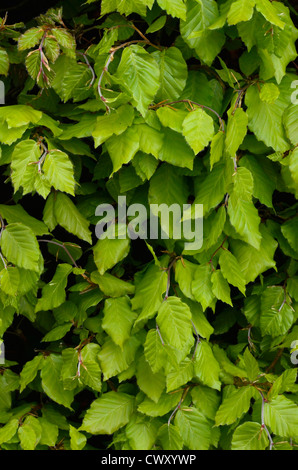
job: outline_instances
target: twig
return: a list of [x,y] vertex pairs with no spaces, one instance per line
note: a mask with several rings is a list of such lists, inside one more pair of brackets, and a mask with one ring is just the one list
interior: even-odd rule
[[264,396],[262,392],[259,390],[258,390],[261,396],[262,400],[261,417],[261,429],[265,429],[266,432],[269,440],[270,446],[270,450],[272,450],[272,448],[274,445],[272,438],[268,429],[265,423],[264,418],[264,410],[265,404],[267,401]]
[[61,244],[57,242],[51,240],[39,239],[38,238],[38,242],[44,242],[56,245],[64,249],[67,254],[75,267],[78,268],[80,268],[79,267],[74,259],[68,250],[65,246],[64,244]]
[[196,102],[188,99],[180,99],[182,100],[178,100],[170,102],[163,102],[159,104],[151,106],[151,108],[157,108],[161,107],[170,106],[174,104],[185,103],[189,104],[190,105],[194,105],[208,110],[216,115],[219,120],[220,124],[220,131],[225,132],[224,122],[220,115],[214,110],[213,109],[209,107]]
[[95,73],[85,53],[84,53],[77,51],[77,55],[78,54],[83,56],[86,63],[90,71],[91,71],[92,77],[89,84],[89,89],[92,86],[96,78]]
[[196,336],[197,337],[194,351],[192,356],[192,360],[194,360],[196,353],[197,348],[200,342],[201,342],[199,334],[195,326],[193,321],[191,320],[192,325],[194,329]]
[[168,420],[168,426],[170,426],[171,421],[175,414],[177,412],[185,398],[186,398],[188,392],[191,387],[190,385],[186,387],[178,404],[173,411],[170,416]]

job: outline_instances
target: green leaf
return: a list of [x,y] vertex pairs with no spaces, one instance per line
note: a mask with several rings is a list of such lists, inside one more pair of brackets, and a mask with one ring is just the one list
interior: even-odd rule
[[[36,312],[43,310],[50,310],[59,306],[65,301],[66,295],[65,289],[67,284],[68,276],[72,272],[72,267],[68,264],[59,264],[53,277],[51,281],[43,287],[42,291],[42,295],[40,299],[39,298],[35,308]],[[64,324],[64,328],[67,326]],[[70,329],[70,325],[66,325],[69,327]]]
[[213,31],[208,28],[218,19],[218,8],[217,3],[213,0],[187,0],[186,5],[187,9],[186,20],[181,22],[180,28],[182,37],[189,46],[194,49],[201,60],[209,66],[210,66],[215,58],[219,53],[225,41],[225,34],[221,31]]
[[70,330],[73,324],[69,323],[64,323],[66,324],[60,325],[55,327],[51,330],[43,337],[41,341],[44,342],[49,342],[56,341],[63,338]]
[[63,389],[63,384],[60,378],[63,363],[63,359],[61,355],[55,354],[52,353],[44,359],[44,362],[41,369],[41,384],[44,391],[49,397],[57,403],[71,409],[71,404],[73,400],[74,396],[73,391]]
[[186,117],[183,122],[183,135],[185,136],[186,140],[195,153],[196,155],[201,151],[208,145],[212,138],[214,133],[214,129],[213,120],[203,109],[199,108],[189,113]]
[[0,49],[0,74],[7,76],[9,68],[9,58],[6,50],[1,48]]
[[160,69],[160,86],[157,92],[155,99],[158,102],[168,99],[169,100],[174,100],[179,98],[186,84],[187,74],[187,65],[180,50],[175,47],[171,47],[162,51],[157,51],[152,54]]
[[123,165],[129,163],[137,153],[140,147],[139,140],[138,128],[134,126],[127,129],[119,135],[110,137],[106,142],[106,146],[111,159],[113,164],[113,173],[117,172]]
[[144,354],[138,358],[136,369],[136,377],[137,383],[140,389],[152,400],[156,403],[158,403],[160,397],[165,387],[166,383],[165,377],[163,373],[159,371],[154,374],[149,364],[146,360]]
[[183,446],[183,442],[181,436],[177,427],[171,424],[170,425],[166,424],[165,424],[159,429],[158,434],[158,438],[162,446],[163,451],[164,450],[182,450]]
[[24,423],[19,427],[18,432],[18,436],[20,440],[20,445],[23,450],[34,450],[37,444],[37,437],[34,429],[28,424]]
[[298,432],[298,409],[297,404],[290,400],[284,396],[280,395],[271,400],[269,403],[265,403],[264,410],[264,419],[266,424],[272,429],[273,433],[280,436],[285,437],[291,438],[293,436],[297,436]]
[[167,12],[170,15],[174,17],[180,18],[185,21],[186,15],[186,7],[183,1],[184,0],[157,0],[157,2],[161,8]]
[[37,355],[30,361],[26,362],[20,374],[20,392],[22,392],[26,387],[29,383],[33,381],[37,374],[39,369],[40,369],[43,361],[43,356],[41,355]]
[[125,295],[134,294],[135,290],[135,286],[132,284],[116,277],[106,272],[102,276],[95,270],[91,275],[91,280],[99,285],[101,291],[106,295],[114,298],[121,297]]
[[70,440],[70,444],[71,450],[81,450],[85,447],[87,440],[86,436],[80,432],[74,427],[71,424],[69,427]]
[[249,381],[254,381],[257,377],[259,375],[260,371],[257,360],[254,357],[250,352],[248,348],[247,347],[243,355],[244,362],[248,376]]
[[136,290],[135,295],[132,299],[132,307],[134,311],[140,309],[140,314],[136,321],[136,324],[141,324],[154,316],[157,312],[162,302],[162,294],[166,291],[167,281],[167,273],[154,264],[150,265],[146,271],[136,283]]
[[165,127],[164,132],[164,139],[162,148],[159,154],[159,159],[163,161],[167,162],[173,165],[184,168],[193,169],[193,163],[195,156],[194,152],[186,142],[183,136],[179,133]]
[[96,148],[100,145],[113,135],[119,135],[123,133],[132,123],[134,118],[134,108],[128,104],[121,106],[113,112],[102,116],[98,116],[95,127],[92,133]]
[[200,340],[196,350],[194,368],[196,378],[197,377],[201,380],[203,384],[217,390],[221,390],[221,384],[219,378],[220,367],[218,363],[213,354],[211,347],[207,341]]
[[67,154],[59,150],[51,150],[46,156],[42,169],[47,179],[52,186],[56,189],[70,194],[74,197],[74,188],[75,184],[74,175],[74,171],[72,163]]
[[272,3],[268,0],[257,0],[255,1],[256,5],[256,9],[265,17],[267,21],[283,29],[285,25],[285,23],[279,18],[278,11],[275,7],[275,3]]
[[1,445],[6,442],[7,442],[12,438],[13,438],[17,431],[19,426],[19,421],[20,420],[12,418],[14,419],[9,420],[5,425],[0,428],[0,445]]
[[196,300],[192,292],[192,282],[198,265],[197,265],[186,260],[178,260],[175,266],[175,279],[178,283],[181,290],[185,296],[193,300]]
[[220,270],[216,270],[212,273],[211,277],[212,287],[212,291],[215,297],[223,302],[224,302],[232,306],[233,306],[231,299],[230,292],[230,288],[228,283],[224,277],[223,276]]
[[100,362],[101,368],[103,372],[104,376],[104,380],[108,380],[109,378],[114,376],[128,369],[131,364],[135,358],[136,350],[138,349],[140,342],[134,335],[125,342],[122,349],[117,345],[108,337],[105,341],[99,354],[98,355]]
[[108,334],[112,339],[114,343],[118,345],[123,349],[123,344],[130,336],[131,329],[134,322],[137,316],[136,313],[131,310],[131,306],[128,297],[120,297],[116,299],[108,299],[105,301],[104,314],[102,325],[102,327]]
[[24,194],[25,194],[34,190],[34,182],[37,172],[37,165],[33,165],[33,163],[37,162],[41,155],[40,150],[36,142],[32,140],[23,140],[17,144],[13,151],[11,167],[12,171],[12,180],[15,192],[22,186],[24,189]]
[[281,227],[281,231],[282,233],[288,241],[291,247],[298,253],[297,229],[298,231],[298,219],[297,217],[289,220],[284,223]]
[[211,426],[207,420],[204,416],[200,411],[193,407],[189,408],[183,407],[177,411],[175,418],[175,425],[180,433],[184,443],[190,450],[208,450],[210,445],[211,437]]
[[234,158],[239,147],[243,141],[245,136],[247,132],[248,116],[243,110],[242,108],[237,108],[233,114],[232,112],[229,117],[225,142],[226,153],[233,158]]
[[267,334],[275,337],[286,333],[291,326],[294,320],[294,315],[292,310],[288,303],[289,301],[283,288],[278,286],[269,286],[263,293],[261,297],[261,310],[260,325],[263,335]]
[[9,261],[22,268],[28,269],[40,273],[40,259],[41,255],[36,237],[31,229],[21,223],[12,223],[7,225],[2,234],[1,241],[1,248],[4,255]]
[[249,21],[251,18],[253,14],[255,4],[255,0],[238,0],[232,3],[228,13],[227,19],[229,25],[234,25],[240,22],[245,21]]
[[221,269],[221,272],[224,278],[231,284],[236,287],[245,295],[245,285],[246,283],[244,279],[239,265],[236,258],[230,251],[226,250],[221,250],[219,261]]
[[181,398],[182,391],[174,393],[162,393],[157,403],[147,397],[140,403],[138,407],[138,411],[148,416],[155,417],[160,416],[164,416],[176,407],[179,402]]
[[269,446],[269,441],[266,433],[259,423],[253,422],[246,422],[237,427],[233,435],[232,444],[232,450],[265,450]]
[[146,34],[151,33],[153,33],[162,29],[166,23],[167,17],[166,15],[163,15],[158,18],[147,28],[146,33]]
[[[98,240],[96,244],[93,248],[94,257],[94,261],[100,274],[104,274],[106,271],[114,266],[128,255],[130,247],[130,238],[113,238],[103,237]],[[126,226],[124,226],[119,230],[126,229]]]
[[157,373],[166,363],[166,357],[164,352],[164,348],[159,335],[157,329],[152,329],[148,331],[144,345],[144,351],[145,357],[151,368],[153,373]]
[[166,380],[167,388],[167,392],[171,392],[179,389],[183,385],[191,381],[194,376],[194,363],[190,358],[186,357],[185,359],[181,361],[178,365],[176,365],[170,369],[170,371],[167,375]]
[[212,139],[210,149],[210,171],[212,171],[214,165],[219,161],[220,161],[223,156],[224,153],[225,135],[222,131],[219,131]]
[[161,332],[161,334],[165,342],[182,351],[189,352],[193,342],[191,319],[191,313],[188,305],[182,302],[180,298],[172,296],[174,297],[168,297],[160,306],[156,320]]
[[42,38],[44,34],[44,30],[41,28],[37,27],[33,27],[33,28],[28,29],[25,33],[20,36],[18,40],[18,48],[20,51],[32,48],[39,43]]
[[286,108],[289,104],[283,84],[287,85],[284,79],[279,87],[281,93],[278,98],[274,103],[269,103],[261,100],[258,88],[254,86],[248,88],[245,98],[245,102],[247,106],[248,124],[249,129],[254,133],[258,140],[263,141],[268,147],[272,147],[276,151],[281,151],[283,152],[289,149],[289,145],[286,139],[285,133],[282,124],[282,116]]
[[28,214],[23,207],[19,204],[14,205],[10,205],[0,204],[0,211],[2,218],[6,219],[8,223],[14,223],[19,222],[29,227],[34,233],[37,236],[47,235],[49,233],[45,224],[37,219]]
[[211,274],[211,266],[208,264],[198,266],[196,270],[194,275],[194,279],[192,283],[192,293],[196,300],[202,305],[203,311],[205,311],[207,307],[213,306],[214,301],[215,297],[212,291]]
[[234,255],[237,259],[241,271],[246,283],[253,282],[257,277],[259,275],[265,271],[276,266],[274,258],[274,254],[277,248],[278,244],[270,234],[268,230],[261,226],[260,230],[262,237],[260,248],[259,250],[248,244],[239,240],[231,240],[231,247]]
[[154,444],[156,439],[156,434],[159,426],[158,422],[153,421],[139,414],[133,414],[132,418],[125,428],[125,432],[129,443],[132,449],[137,450],[150,450]]
[[75,57],[75,53],[74,52],[76,47],[76,43],[74,38],[69,32],[64,29],[52,28],[51,30],[51,34],[55,37],[59,44],[64,48],[64,52],[71,57]]
[[216,426],[228,425],[233,423],[245,413],[249,410],[251,398],[255,397],[256,393],[253,387],[247,386],[234,390],[226,399],[225,397],[217,412],[215,418],[215,422]]
[[90,408],[87,411],[80,429],[94,434],[111,434],[127,424],[129,421],[134,409],[134,397],[121,392],[107,392],[101,397],[93,401]]
[[39,422],[41,426],[41,437],[39,442],[41,445],[45,445],[53,447],[56,443],[58,438],[59,430],[57,425],[49,421],[42,417],[39,417]]
[[133,45],[124,49],[117,72],[117,76],[125,88],[132,96],[136,107],[143,116],[147,113],[148,107],[152,102],[159,87],[159,81],[160,71],[156,62],[152,56],[141,47],[137,45]]
[[60,225],[66,230],[79,238],[86,241],[91,244],[92,243],[90,230],[88,229],[89,225],[89,221],[80,213],[75,205],[69,197],[62,193],[58,192],[55,199],[54,206],[54,216],[56,221]]

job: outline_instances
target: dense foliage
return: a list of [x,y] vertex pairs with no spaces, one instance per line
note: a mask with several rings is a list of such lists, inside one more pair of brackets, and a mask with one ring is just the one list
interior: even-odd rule
[[[79,0],[62,2],[29,22],[11,24],[9,11],[0,24],[0,75],[5,87],[5,104],[0,107],[1,222],[0,239],[0,337],[5,358],[0,365],[0,444],[2,449],[86,449],[239,450],[292,449],[298,446],[297,324],[298,280],[297,207],[298,179],[298,89],[295,41],[298,37],[296,9],[287,1],[253,0],[88,0],[84,5]],[[203,204],[203,243],[200,249],[186,251],[183,238],[136,239],[96,237],[95,226],[102,219],[95,211],[100,204],[110,204],[117,210],[118,196],[126,196],[127,204]],[[118,233],[133,219],[129,216],[123,225],[115,221]]]

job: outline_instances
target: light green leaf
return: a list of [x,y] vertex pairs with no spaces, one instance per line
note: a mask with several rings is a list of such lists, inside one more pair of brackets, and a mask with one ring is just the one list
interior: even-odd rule
[[213,31],[208,28],[218,19],[218,8],[217,3],[213,0],[187,0],[186,5],[187,9],[186,20],[181,22],[180,30],[183,39],[189,46],[195,50],[201,60],[209,66],[211,65],[213,61],[220,51],[225,41],[225,34],[221,31]]
[[185,20],[186,16],[186,8],[185,3],[181,0],[157,0],[157,2],[162,9],[167,11],[166,12],[170,15]]
[[28,269],[33,271],[40,272],[40,259],[41,255],[38,243],[32,230],[28,227],[20,223],[12,223],[7,225],[2,234],[1,241],[1,248],[3,253],[7,260],[22,268]]
[[141,47],[137,45],[132,45],[124,49],[117,72],[117,76],[126,89],[132,96],[136,107],[143,116],[147,113],[148,107],[152,102],[159,87],[159,81],[160,71],[156,62],[152,56]]
[[9,58],[6,50],[1,48],[0,49],[0,74],[2,74],[6,76],[8,74],[9,66]]
[[14,149],[12,156],[11,168],[12,170],[12,181],[14,188],[15,192],[22,186],[24,189],[24,194],[25,194],[34,190],[34,182],[37,172],[37,165],[32,164],[38,161],[41,155],[40,150],[36,142],[32,140],[24,140],[19,142]]
[[101,276],[97,271],[91,272],[91,278],[92,282],[99,284],[100,289],[106,296],[115,298],[124,296],[125,295],[134,294],[135,290],[135,286],[129,282],[124,281],[106,272]]
[[121,106],[113,112],[106,114],[102,116],[98,116],[95,127],[92,133],[93,139],[94,137],[95,147],[97,147],[107,140],[110,137],[114,134],[119,135],[121,134],[132,124],[134,116],[134,108],[128,104]]
[[[187,66],[181,51],[175,47],[171,47],[162,51],[157,51],[152,54],[160,69],[160,86],[155,98],[156,101],[159,102],[167,99],[172,100],[179,98],[185,86],[187,77]],[[173,4],[172,0],[170,3]]]
[[191,450],[208,450],[210,444],[211,438],[211,426],[208,421],[201,412],[194,407],[189,408],[183,407],[177,411],[174,422],[183,440],[185,446],[186,446]]
[[109,138],[106,142],[106,146],[109,154],[113,163],[113,173],[117,172],[123,165],[129,163],[133,158],[139,149],[139,140],[138,127],[134,126],[130,127],[119,136],[113,136]]
[[190,358],[186,357],[184,361],[183,359],[178,365],[173,367],[168,373],[166,378],[167,392],[171,392],[178,389],[185,384],[192,380],[195,374],[194,371],[194,363]]
[[158,333],[157,329],[152,329],[148,331],[144,345],[144,351],[145,357],[151,368],[153,373],[157,373],[166,363],[166,357],[161,339]]
[[124,430],[128,439],[130,445],[133,450],[150,450],[153,446],[155,442],[157,432],[159,427],[159,423],[139,414],[134,414]]
[[191,286],[193,295],[197,301],[201,303],[204,312],[207,307],[213,306],[214,301],[215,297],[212,291],[211,274],[211,268],[210,264],[207,264],[198,266],[196,270],[194,275],[194,279]]
[[77,430],[74,426],[70,425],[69,428],[70,440],[70,444],[71,450],[81,450],[85,447],[87,440],[86,436]]
[[231,299],[230,292],[230,288],[228,283],[224,277],[223,276],[220,270],[216,270],[212,273],[211,277],[212,287],[212,291],[216,298],[232,306],[233,306]]
[[136,290],[135,295],[132,299],[132,306],[133,310],[141,309],[140,314],[136,321],[136,324],[141,324],[154,316],[157,312],[162,302],[162,294],[166,291],[167,281],[167,273],[154,264],[151,264],[136,284]]
[[287,333],[291,326],[294,320],[294,315],[289,303],[289,299],[283,288],[279,286],[271,286],[266,288],[261,297],[261,310],[260,325],[263,335],[270,335],[274,337]]
[[227,132],[225,142],[226,153],[234,159],[236,152],[243,141],[245,136],[247,132],[248,116],[242,108],[237,108],[234,113],[230,114],[228,121]]
[[28,29],[25,33],[20,36],[18,40],[18,48],[20,51],[32,48],[39,43],[42,38],[44,31],[42,28],[37,27],[33,27],[33,28]]
[[160,371],[155,373],[154,374],[152,370],[144,355],[143,355],[138,358],[136,369],[136,377],[137,383],[140,389],[152,400],[157,404],[164,389],[166,384],[165,375]]
[[0,445],[4,443],[9,441],[16,433],[18,429],[19,425],[19,421],[20,420],[12,418],[14,419],[9,420],[5,425],[0,428]]
[[20,374],[20,392],[22,392],[26,387],[29,383],[33,381],[42,365],[43,360],[43,356],[41,355],[37,355],[30,361],[26,362]]
[[115,344],[119,345],[122,350],[123,344],[130,336],[131,329],[134,322],[137,316],[136,313],[131,310],[130,302],[128,297],[120,297],[115,299],[107,299],[105,302],[104,311],[104,315],[102,323],[102,327],[108,334],[111,337]]
[[71,404],[73,400],[74,396],[73,391],[63,389],[63,384],[60,378],[63,363],[63,359],[61,355],[55,354],[52,353],[44,359],[41,371],[41,384],[44,391],[49,397],[57,403],[71,409]]
[[196,351],[194,367],[195,375],[197,377],[201,380],[203,384],[220,391],[221,385],[219,378],[220,367],[213,354],[211,347],[207,341],[200,340]]
[[255,0],[257,12],[258,11],[265,17],[268,22],[273,24],[281,28],[282,29],[284,28],[285,24],[280,18],[278,14],[278,10],[275,7],[275,3],[272,3],[268,0]]
[[255,4],[255,0],[238,0],[234,2],[233,2],[229,10],[227,18],[229,26],[230,25],[234,25],[240,22],[245,21],[249,21],[251,18],[253,14]]
[[246,386],[235,390],[226,398],[225,397],[217,412],[215,418],[215,422],[216,426],[228,425],[233,423],[245,413],[249,410],[251,398],[255,397],[257,393],[254,388],[250,386]]
[[68,193],[74,196],[74,185],[75,187],[74,172],[73,165],[67,154],[59,150],[51,150],[46,156],[45,161],[42,167],[45,176],[53,187],[58,190]]
[[195,153],[196,155],[201,151],[208,145],[212,138],[214,133],[214,129],[213,120],[203,109],[199,108],[189,113],[186,117],[183,122],[183,135],[185,136],[186,140]]
[[295,403],[284,396],[280,395],[272,399],[269,403],[265,403],[264,410],[264,418],[265,422],[271,429],[275,434],[284,437],[290,438],[298,435],[298,407]]
[[182,450],[183,446],[183,441],[177,427],[171,424],[169,424],[171,425],[165,424],[159,429],[158,434],[158,440],[160,441],[163,450]]
[[191,313],[188,305],[182,302],[180,298],[172,296],[170,296],[160,306],[156,320],[161,332],[161,334],[165,342],[182,351],[188,352],[193,344],[193,340],[191,320]]
[[176,407],[180,400],[182,395],[182,391],[178,391],[175,393],[162,393],[157,403],[147,397],[140,403],[138,407],[138,411],[148,416],[154,417],[163,416],[168,413]]
[[91,234],[90,230],[88,229],[89,225],[89,221],[80,213],[75,205],[69,197],[63,193],[58,192],[55,199],[54,206],[54,216],[56,221],[60,225],[66,230],[79,238],[86,241],[91,244],[92,243]]
[[246,422],[237,427],[233,435],[232,444],[232,450],[265,450],[268,445],[269,445],[269,441],[266,433],[259,423],[253,422]]
[[[98,240],[96,244],[93,248],[94,257],[94,261],[101,275],[105,273],[109,269],[122,260],[128,255],[130,247],[130,238],[113,238],[103,237]],[[126,226],[123,226],[120,230],[124,227],[126,230]]]
[[84,418],[83,423],[80,429],[94,434],[111,434],[128,423],[133,412],[134,406],[134,397],[121,392],[107,392],[101,397],[93,401]]
[[246,283],[241,271],[240,267],[235,257],[230,251],[226,250],[221,250],[219,261],[223,277],[231,284],[236,287],[245,295],[245,285]]
[[[59,264],[53,277],[51,281],[42,288],[42,295],[40,299],[39,298],[35,308],[36,312],[43,310],[50,310],[59,306],[65,301],[66,295],[65,289],[67,284],[68,276],[72,272],[72,267],[68,264]],[[62,333],[66,329],[65,333],[70,329],[71,325],[64,325]],[[52,333],[50,332],[50,338]],[[55,331],[54,335],[57,333]]]
[[33,231],[36,236],[40,236],[45,235],[49,233],[45,224],[37,219],[29,215],[25,210],[20,204],[10,205],[0,204],[0,211],[2,218],[6,219],[8,223],[12,223],[19,222],[29,227]]

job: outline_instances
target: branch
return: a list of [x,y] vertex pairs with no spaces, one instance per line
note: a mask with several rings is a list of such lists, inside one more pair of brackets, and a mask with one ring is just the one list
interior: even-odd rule
[[272,438],[268,429],[265,423],[264,418],[264,408],[265,404],[267,401],[261,391],[258,392],[260,393],[262,400],[261,417],[261,430],[265,429],[266,432],[270,443],[270,450],[272,450],[272,448],[274,445]]
[[219,120],[220,124],[220,131],[225,132],[224,122],[220,115],[214,110],[213,109],[209,107],[196,102],[188,99],[180,99],[182,100],[178,100],[170,102],[163,102],[159,104],[151,106],[153,108],[157,108],[161,107],[170,106],[174,104],[185,103],[189,104],[190,105],[194,105],[208,110],[216,115]]
[[79,267],[74,259],[67,248],[66,248],[64,244],[61,244],[57,242],[50,240],[38,239],[38,242],[44,242],[56,245],[64,249],[67,254],[72,262],[72,263],[76,268],[80,268]]

